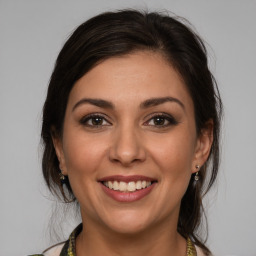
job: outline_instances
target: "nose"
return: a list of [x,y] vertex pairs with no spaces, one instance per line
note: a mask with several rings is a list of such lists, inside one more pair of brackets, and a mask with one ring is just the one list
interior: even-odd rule
[[132,125],[129,125],[129,127],[121,128],[115,131],[115,133],[113,137],[113,139],[110,150],[109,157],[112,162],[117,162],[123,165],[124,166],[129,166],[137,162],[141,162],[145,161],[146,157],[146,153],[145,149],[143,145],[143,140],[136,130]]

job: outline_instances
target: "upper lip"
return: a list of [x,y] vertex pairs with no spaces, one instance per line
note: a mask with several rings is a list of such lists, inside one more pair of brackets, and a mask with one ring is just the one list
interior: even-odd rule
[[135,181],[133,182],[140,181],[151,181],[149,182],[158,181],[155,179],[150,177],[139,175],[132,175],[128,176],[118,175],[114,175],[112,176],[108,176],[101,178],[98,180],[99,182],[110,181],[117,181],[121,182],[122,181],[127,183],[130,182]]

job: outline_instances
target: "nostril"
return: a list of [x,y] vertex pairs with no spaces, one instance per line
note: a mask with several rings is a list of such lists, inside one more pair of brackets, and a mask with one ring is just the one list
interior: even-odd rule
[[145,150],[143,144],[141,140],[137,135],[134,129],[134,127],[130,127],[129,130],[124,124],[124,127],[121,127],[120,130],[117,130],[115,136],[113,137],[112,144],[110,147],[109,156],[111,161],[116,162],[118,162],[125,166],[128,166],[136,162],[143,161],[145,160],[146,156]]

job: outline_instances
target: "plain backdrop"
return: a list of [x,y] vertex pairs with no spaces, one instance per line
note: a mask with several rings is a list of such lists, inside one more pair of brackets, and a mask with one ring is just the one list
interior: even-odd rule
[[[256,1],[242,0],[219,0],[214,1],[204,0],[160,0],[154,1],[128,0],[73,0],[0,0],[0,173],[0,256],[25,255],[41,252],[55,240],[50,238],[48,225],[54,203],[44,185],[41,173],[40,161],[41,157],[40,142],[41,112],[50,76],[56,57],[64,42],[74,28],[87,19],[103,11],[125,8],[134,8],[154,10],[168,10],[189,20],[208,44],[211,69],[217,79],[224,104],[225,115],[222,138],[222,161],[218,184],[205,201],[208,208],[209,232],[208,245],[216,255],[256,256],[256,185],[256,38]],[[56,213],[56,226],[60,229],[60,223],[64,224],[62,235],[66,238],[74,226],[72,218]]]

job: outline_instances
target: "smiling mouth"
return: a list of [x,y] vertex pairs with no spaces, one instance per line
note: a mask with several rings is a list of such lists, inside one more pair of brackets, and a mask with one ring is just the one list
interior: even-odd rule
[[158,180],[146,176],[136,175],[125,176],[121,175],[114,175],[106,177],[97,180],[101,185],[104,192],[110,197],[116,201],[123,203],[130,203],[135,201],[140,200],[148,195],[154,188]]
[[148,181],[144,180],[132,181],[128,182],[113,180],[115,181],[106,181],[102,182],[103,185],[110,189],[115,191],[126,192],[134,192],[147,188],[157,181]]

